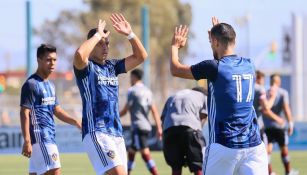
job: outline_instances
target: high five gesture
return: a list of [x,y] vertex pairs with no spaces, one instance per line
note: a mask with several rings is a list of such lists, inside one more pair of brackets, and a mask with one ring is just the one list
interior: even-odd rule
[[114,29],[118,32],[127,36],[131,33],[132,33],[132,31],[131,27],[129,23],[124,17],[122,14],[119,14],[113,13],[110,18],[111,22],[112,21]]
[[185,46],[187,39],[187,35],[189,30],[187,26],[186,25],[184,26],[180,25],[179,27],[176,27],[174,33],[172,41],[172,45],[177,47],[180,48]]

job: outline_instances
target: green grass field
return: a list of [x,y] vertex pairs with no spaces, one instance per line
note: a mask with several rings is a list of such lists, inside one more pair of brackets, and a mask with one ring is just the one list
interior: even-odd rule
[[[62,173],[64,175],[94,175],[94,172],[86,155],[84,154],[67,154],[61,153]],[[0,175],[26,175],[28,168],[28,160],[20,155],[0,155]],[[306,164],[307,160],[307,151],[291,151],[290,153],[292,165],[294,168],[300,171],[300,175],[307,175],[307,168]],[[152,155],[157,165],[160,175],[170,175],[171,170],[166,164],[162,152],[153,152]],[[133,172],[134,175],[149,175],[144,163],[143,163],[140,155],[138,154],[136,158],[136,166]],[[275,152],[273,155],[273,165],[274,171],[279,175],[284,175],[283,169],[280,158],[279,153]],[[185,168],[183,172],[184,175],[191,173]]]

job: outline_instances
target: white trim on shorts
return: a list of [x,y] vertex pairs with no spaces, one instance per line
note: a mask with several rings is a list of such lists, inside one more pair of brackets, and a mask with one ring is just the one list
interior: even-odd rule
[[268,175],[268,159],[264,143],[254,147],[247,148],[235,149],[229,148],[217,143],[212,143],[207,147],[203,164],[203,175],[230,175],[234,174],[239,175]]
[[85,136],[82,143],[85,149],[93,167],[97,175],[101,175],[105,173],[107,171],[117,166],[118,166],[122,165],[127,173],[127,156],[125,144],[124,139],[121,137],[117,137],[109,135],[106,134],[99,131],[95,131],[97,132],[91,132],[85,135]]
[[61,167],[58,149],[56,145],[51,143],[47,143],[39,142],[32,145],[32,154],[29,160],[29,173],[34,173],[39,174],[37,175],[43,174],[48,171],[54,169],[59,168]]

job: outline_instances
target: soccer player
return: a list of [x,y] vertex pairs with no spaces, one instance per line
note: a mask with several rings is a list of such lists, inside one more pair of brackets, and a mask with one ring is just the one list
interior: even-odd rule
[[182,166],[188,165],[190,171],[197,175],[202,175],[202,168],[203,158],[202,149],[205,145],[204,139],[201,132],[202,128],[202,121],[207,118],[207,107],[206,105],[207,97],[203,88],[196,87],[192,89],[186,89],[178,91],[177,93],[169,97],[165,105],[161,116],[163,125],[163,152],[165,159],[167,163],[172,169],[172,175],[182,175]]
[[82,131],[83,144],[94,169],[97,175],[107,174],[110,175],[127,175],[127,157],[125,145],[122,132],[122,127],[120,120],[118,105],[118,75],[126,72],[134,68],[143,62],[147,58],[147,53],[138,37],[133,32],[129,23],[122,14],[112,14],[110,18],[113,24],[114,29],[119,33],[127,37],[132,47],[133,54],[123,59],[107,59],[109,47],[109,41],[108,36],[110,32],[105,30],[106,22],[99,20],[97,28],[92,29],[88,32],[87,39],[76,51],[73,62],[76,79],[80,92],[83,106]]
[[206,149],[204,164],[203,168],[204,174],[209,175],[217,174],[222,175],[230,174],[245,175],[263,175],[268,174],[267,165],[267,158],[265,146],[261,140],[256,114],[253,107],[255,69],[251,59],[237,56],[234,52],[236,34],[231,25],[224,23],[219,23],[217,19],[213,16],[212,21],[213,26],[208,33],[214,58],[213,60],[206,60],[191,66],[185,65],[180,63],[178,53],[180,48],[184,47],[187,39],[188,29],[186,26],[176,27],[172,41],[170,66],[171,72],[174,76],[190,79],[208,79],[208,114],[209,136],[209,144]]
[[38,67],[36,73],[30,76],[23,85],[21,91],[20,113],[21,127],[24,140],[22,151],[22,155],[30,158],[29,169],[29,175],[39,175],[43,174],[50,175],[60,175],[60,162],[58,149],[55,142],[55,125],[53,115],[55,115],[58,119],[75,126],[81,129],[81,122],[71,117],[60,107],[56,96],[54,84],[49,79],[49,77],[54,70],[57,60],[56,48],[53,45],[43,44],[37,48],[37,57]]
[[288,93],[285,89],[281,88],[281,77],[277,74],[273,74],[270,78],[271,87],[268,91],[268,95],[275,96],[275,100],[271,109],[274,113],[280,116],[283,111],[288,123],[288,128],[286,128],[286,125],[281,125],[275,121],[266,117],[263,118],[264,123],[265,127],[265,132],[268,138],[268,144],[267,148],[269,160],[269,174],[273,173],[271,162],[270,160],[272,152],[274,142],[278,143],[281,153],[281,158],[284,165],[286,175],[294,175],[299,173],[295,170],[291,169],[289,157],[288,152],[288,136],[293,134],[293,130],[294,124],[292,118],[292,116],[289,104],[289,98]]
[[285,124],[284,123],[284,120],[270,110],[270,109],[272,106],[275,99],[275,96],[269,96],[271,97],[267,100],[266,92],[264,86],[264,77],[265,77],[264,73],[260,71],[256,71],[256,77],[255,90],[254,101],[253,105],[256,113],[257,115],[258,124],[260,129],[261,138],[266,145],[267,143],[267,137],[264,131],[263,116],[263,114],[267,117],[271,118],[274,122],[275,121],[281,125]]
[[124,116],[128,111],[130,112],[132,127],[132,142],[131,146],[128,151],[128,173],[129,175],[135,165],[134,161],[135,157],[136,151],[140,151],[143,159],[146,164],[148,169],[153,175],[157,175],[158,173],[154,160],[151,157],[149,148],[147,142],[149,134],[152,129],[151,124],[148,117],[150,110],[155,121],[157,129],[157,135],[158,139],[162,139],[162,130],[160,118],[157,110],[156,106],[153,101],[152,93],[142,82],[143,71],[139,69],[134,69],[136,70],[131,71],[130,80],[132,86],[129,88],[127,102],[124,107],[120,112],[120,116]]

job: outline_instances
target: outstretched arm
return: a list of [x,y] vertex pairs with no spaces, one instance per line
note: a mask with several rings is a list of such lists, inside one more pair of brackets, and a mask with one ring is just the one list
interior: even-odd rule
[[132,55],[129,56],[125,58],[125,68],[127,72],[138,66],[140,64],[148,57],[148,55],[143,45],[140,40],[133,32],[131,27],[129,23],[124,17],[122,14],[117,14],[115,13],[111,15],[110,20],[112,21],[114,29],[119,33],[124,35],[127,36],[132,47],[132,51],[133,51]]
[[69,115],[68,115],[59,105],[55,107],[54,114],[57,118],[64,122],[75,126],[80,129],[82,128],[81,123],[80,121],[74,118],[73,118]]
[[[171,51],[170,69],[173,76],[179,77],[187,79],[195,79],[195,78],[192,73],[191,68],[191,66],[181,64],[179,61],[179,55],[178,53],[180,48],[185,46],[187,39],[188,30],[189,30],[187,26],[185,26],[179,25],[181,26],[175,28],[174,35],[173,35]],[[212,17],[212,24],[213,26],[218,24],[219,22],[217,18],[216,17]],[[211,40],[211,36],[210,31],[208,31],[209,37],[210,41]]]
[[185,46],[187,39],[188,30],[189,30],[187,26],[183,26],[181,25],[178,27],[176,27],[174,33],[172,41],[171,52],[170,69],[173,76],[178,77],[189,79],[194,79],[190,66],[181,64],[179,61],[179,49]]
[[73,63],[74,67],[80,70],[85,68],[87,66],[88,62],[88,60],[92,51],[98,42],[105,38],[107,38],[110,32],[104,33],[105,25],[106,27],[106,22],[101,20],[99,20],[97,27],[97,33],[83,43],[81,45],[77,50],[75,53]]

